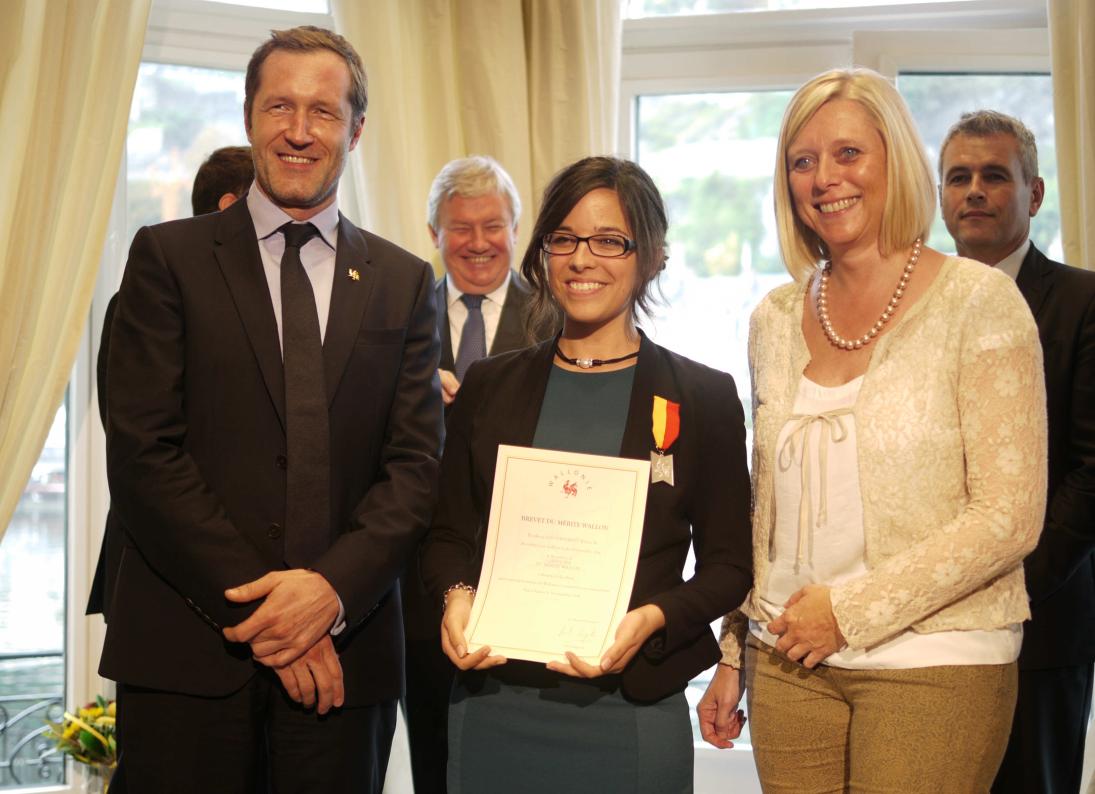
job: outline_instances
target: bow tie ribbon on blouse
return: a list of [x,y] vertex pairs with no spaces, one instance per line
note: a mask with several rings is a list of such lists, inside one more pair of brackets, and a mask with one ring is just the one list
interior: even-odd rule
[[[843,442],[849,434],[841,418],[853,414],[852,408],[844,408],[818,414],[794,414],[789,418],[794,424],[778,452],[778,464],[782,472],[788,471],[794,463],[797,450],[801,448],[800,462],[801,480],[798,545],[794,570],[798,572],[807,554],[807,547],[813,528],[820,527],[827,519],[827,455],[830,444]],[[819,494],[817,515],[811,520],[811,483],[812,465],[810,453],[810,429],[815,424],[820,424],[820,434],[818,442]]]

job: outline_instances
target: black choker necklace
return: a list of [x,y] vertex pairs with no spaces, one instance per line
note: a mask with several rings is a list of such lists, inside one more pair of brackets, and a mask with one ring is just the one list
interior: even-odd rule
[[571,358],[565,355],[561,350],[557,341],[554,348],[555,355],[566,363],[576,366],[582,369],[590,369],[604,365],[613,364],[628,360],[637,357],[639,353],[638,350],[623,356],[609,359]]

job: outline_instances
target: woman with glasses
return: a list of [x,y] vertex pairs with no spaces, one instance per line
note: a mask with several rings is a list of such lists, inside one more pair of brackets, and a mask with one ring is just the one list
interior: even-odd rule
[[[534,291],[529,328],[551,317],[559,334],[543,344],[478,362],[470,368],[449,416],[438,507],[421,559],[424,580],[445,603],[441,647],[460,671],[453,691],[449,725],[449,793],[595,791],[669,793],[692,791],[692,735],[684,689],[690,679],[720,658],[710,622],[740,603],[751,585],[749,495],[743,411],[731,377],[681,357],[651,342],[637,327],[638,313],[650,310],[652,284],[665,265],[667,220],[661,196],[648,175],[633,162],[593,156],[565,168],[548,185],[521,272]],[[590,665],[572,654],[544,665],[493,656],[486,647],[469,654],[465,634],[481,564],[499,443],[659,461],[648,492],[640,553],[630,606],[600,664]],[[686,580],[682,575],[690,544],[695,546],[695,574]],[[679,422],[656,421],[667,409]]]
[[768,294],[752,315],[748,348],[754,398],[754,591],[726,625],[725,657],[699,707],[704,737],[717,746],[737,734],[721,725],[737,709],[743,681],[748,692],[754,756],[765,792],[987,792],[1001,761],[1012,721],[1023,620],[1030,616],[1021,561],[1034,548],[1042,524],[1046,490],[1046,413],[1040,345],[1034,321],[1017,287],[1003,272],[923,246],[935,212],[934,175],[906,105],[894,87],[875,71],[842,68],[817,76],[795,92],[785,112],[778,142],[775,182],[776,217],[783,259],[794,281]]

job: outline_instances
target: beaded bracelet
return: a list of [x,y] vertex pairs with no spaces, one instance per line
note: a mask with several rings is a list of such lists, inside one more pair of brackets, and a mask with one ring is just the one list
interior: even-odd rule
[[447,609],[447,604],[450,593],[458,590],[467,592],[474,598],[477,591],[475,587],[462,582],[457,582],[446,589],[443,594],[443,610]]

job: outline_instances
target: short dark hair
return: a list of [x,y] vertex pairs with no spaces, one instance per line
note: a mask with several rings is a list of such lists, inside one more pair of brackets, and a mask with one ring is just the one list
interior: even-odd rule
[[544,236],[557,230],[577,203],[589,192],[601,188],[616,191],[625,218],[636,243],[637,282],[631,300],[630,312],[634,321],[638,310],[649,316],[653,300],[651,286],[664,267],[667,257],[668,218],[663,199],[652,179],[641,167],[632,161],[606,156],[594,156],[582,159],[566,167],[555,175],[544,191],[540,210],[521,264],[521,273],[533,289],[534,293],[526,320],[526,329],[532,339],[538,329],[559,330],[563,316],[550,290],[546,267],[547,258],[541,247]]
[[328,50],[341,57],[347,65],[351,80],[347,98],[354,114],[351,128],[355,129],[367,107],[367,79],[362,61],[353,46],[343,37],[327,29],[311,26],[301,26],[285,30],[271,30],[271,37],[256,49],[251,57],[246,70],[244,107],[246,127],[250,131],[252,106],[261,81],[261,68],[266,59],[276,50],[300,53]]
[[195,176],[191,196],[192,209],[195,216],[218,211],[220,198],[228,192],[240,198],[246,193],[254,178],[254,166],[250,146],[230,146],[215,150],[203,163]]
[[949,143],[958,135],[979,138],[990,137],[996,135],[1009,135],[1016,139],[1020,164],[1025,182],[1029,184],[1039,175],[1037,149],[1034,135],[1022,121],[1014,117],[992,110],[982,109],[976,111],[963,113],[958,121],[948,130],[940,147],[939,162],[940,179],[942,183],[943,156]]

